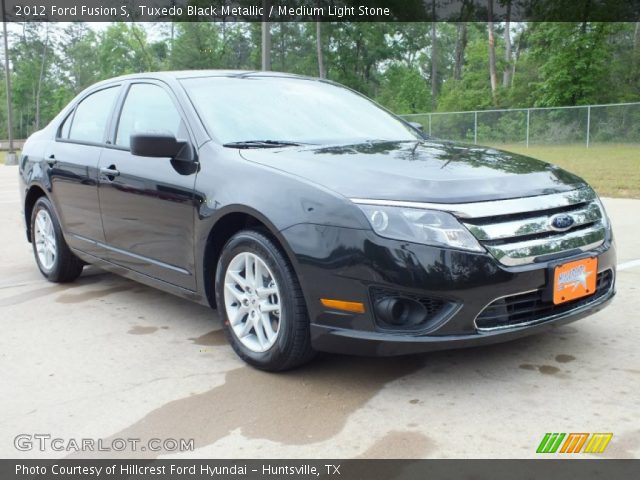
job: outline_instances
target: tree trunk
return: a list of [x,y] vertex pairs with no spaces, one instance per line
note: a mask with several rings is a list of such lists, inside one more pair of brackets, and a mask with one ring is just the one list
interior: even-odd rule
[[40,102],[41,98],[42,86],[45,70],[47,51],[48,47],[49,33],[49,24],[47,21],[45,29],[45,38],[40,71],[37,88],[35,95],[35,129],[36,131],[40,130]]
[[324,58],[322,46],[322,37],[321,22],[317,20],[316,25],[316,37],[317,57],[319,73],[319,78],[326,78],[326,73],[324,65]]
[[513,86],[515,80],[516,68],[517,63],[519,59],[520,55],[522,49],[523,39],[527,31],[522,31],[518,36],[514,54],[513,59],[511,75],[511,86]]
[[[7,137],[9,142],[8,149],[9,147],[8,154],[14,154],[13,133],[13,104],[12,93],[11,76],[9,52],[8,46],[7,25],[6,20],[3,24],[4,64],[5,70],[6,91],[7,109]],[[2,12],[3,18],[6,18],[5,5],[4,1],[2,1]]]
[[505,29],[504,33],[505,49],[505,65],[503,73],[503,87],[506,88],[510,87],[511,83],[511,72],[512,50],[510,31],[511,2],[511,0],[507,0],[506,8]]
[[153,70],[152,61],[146,47],[146,39],[144,39],[140,36],[140,32],[136,26],[135,22],[131,22],[130,31],[134,38],[137,42],[146,64],[141,71],[149,71]]
[[495,105],[496,100],[497,78],[495,48],[495,39],[493,19],[493,0],[488,0],[488,31],[489,67],[491,90],[494,103]]
[[432,105],[432,109],[435,110],[438,91],[438,72],[437,55],[438,51],[437,48],[437,34],[436,27],[437,29],[436,14],[436,0],[432,0],[431,46],[431,85]]
[[632,72],[635,72],[638,67],[640,63],[640,22],[636,22],[635,27],[634,37],[633,44],[632,67]]
[[264,11],[262,25],[262,70],[267,71],[271,70],[271,39],[270,22],[267,21],[268,17],[269,5],[269,0],[263,0],[263,5]]
[[280,49],[280,71],[287,71],[286,62],[286,52],[287,48],[285,35],[286,35],[285,27],[286,23],[280,22],[278,26],[279,28],[280,39],[279,43]]
[[462,22],[457,24],[456,48],[455,49],[454,80],[461,80],[462,76],[462,72],[464,63],[465,51],[468,40],[467,35],[467,22]]

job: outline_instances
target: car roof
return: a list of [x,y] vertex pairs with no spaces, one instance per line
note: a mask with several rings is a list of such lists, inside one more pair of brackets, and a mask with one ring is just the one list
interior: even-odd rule
[[249,70],[192,70],[170,71],[147,72],[131,74],[115,77],[104,81],[109,82],[122,80],[145,79],[156,79],[160,80],[173,79],[179,80],[189,78],[226,77],[232,78],[237,77],[265,77],[288,78],[295,78],[309,80],[321,80],[317,78],[281,72]]

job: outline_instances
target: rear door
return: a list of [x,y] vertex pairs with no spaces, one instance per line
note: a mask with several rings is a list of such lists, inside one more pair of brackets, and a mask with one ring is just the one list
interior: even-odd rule
[[112,145],[104,149],[100,159],[99,194],[102,218],[109,258],[112,262],[143,274],[191,290],[196,289],[193,238],[195,212],[194,191],[197,164],[189,165],[167,158],[154,158],[134,156],[129,150],[130,135],[134,133],[169,133],[182,140],[192,140],[183,112],[170,89],[161,82],[131,82],[119,109],[119,114],[112,131]]
[[106,87],[91,93],[82,99],[64,120],[57,132],[55,140],[51,142],[49,150],[45,152],[45,159],[50,169],[52,200],[59,216],[68,245],[96,256],[103,256],[104,250],[101,245],[105,239],[100,216],[97,182],[99,160],[106,142],[111,118],[121,89],[120,85]]

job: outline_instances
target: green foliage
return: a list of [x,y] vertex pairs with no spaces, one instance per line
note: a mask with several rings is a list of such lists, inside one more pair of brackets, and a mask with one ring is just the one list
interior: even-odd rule
[[104,31],[100,33],[97,48],[98,65],[101,78],[107,78],[120,75],[154,70],[158,68],[159,63],[153,55],[153,51],[149,48],[146,31],[142,26],[136,24],[120,23],[114,23]]
[[438,111],[463,111],[490,108],[492,107],[492,98],[488,75],[488,68],[487,45],[482,39],[476,39],[469,44],[466,51],[467,53],[464,73],[462,79],[457,81],[453,79],[448,80],[444,85],[438,103]]
[[[436,46],[432,45],[432,23],[356,23],[338,22],[321,24],[321,44],[327,78],[344,84],[375,99],[390,110],[400,113],[459,111],[538,106],[578,105],[640,100],[640,26],[629,23],[512,23],[513,57],[507,61],[504,57],[504,24],[495,24],[497,72],[500,81],[504,69],[509,68],[513,73],[511,85],[502,85],[492,94],[489,78],[487,25],[480,23],[467,23],[461,78],[454,80],[455,52],[460,43],[460,25],[445,23],[436,24]],[[25,137],[51,120],[63,105],[86,87],[102,79],[135,72],[176,69],[235,69],[256,70],[261,67],[261,23],[178,22],[173,24],[114,23],[99,29],[80,23],[66,25],[34,23],[19,24],[22,31],[10,38],[15,133],[17,137]],[[271,63],[274,70],[318,77],[316,23],[271,23]],[[576,136],[584,130],[584,118],[545,118],[540,124],[532,122],[531,133],[549,138],[555,133]],[[629,138],[636,136],[639,122],[631,114],[619,119],[610,114],[592,123],[594,138],[609,138],[622,128]],[[521,137],[522,118],[510,119],[497,118],[478,131],[479,139],[502,141]],[[473,139],[473,115],[462,118],[433,116],[434,129],[447,128],[455,138]],[[437,70],[436,99],[431,98],[432,67],[434,51]],[[0,101],[1,129],[6,130],[6,106]]]
[[537,60],[540,67],[540,80],[534,86],[537,106],[578,105],[607,101],[609,89],[605,87],[609,76],[608,66],[611,58],[612,49],[608,41],[609,35],[614,35],[619,28],[619,24],[599,23],[536,23],[531,26],[532,57]]
[[392,111],[399,114],[416,113],[424,112],[430,110],[431,106],[431,93],[428,84],[417,69],[401,65],[391,65],[381,77],[381,83],[376,100]]

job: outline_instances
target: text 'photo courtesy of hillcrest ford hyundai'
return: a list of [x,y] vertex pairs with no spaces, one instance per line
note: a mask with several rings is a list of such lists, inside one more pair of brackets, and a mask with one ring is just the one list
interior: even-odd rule
[[44,128],[27,139],[19,164],[26,232],[39,270],[52,282],[73,282],[88,263],[219,310],[230,345],[242,359],[260,369],[280,372],[308,362],[317,350],[362,355],[396,355],[501,342],[582,318],[606,306],[615,294],[616,254],[608,217],[597,195],[580,177],[541,161],[489,148],[435,139],[359,94],[334,82],[286,74],[236,71],[189,71],[130,75],[101,82],[82,92]]

